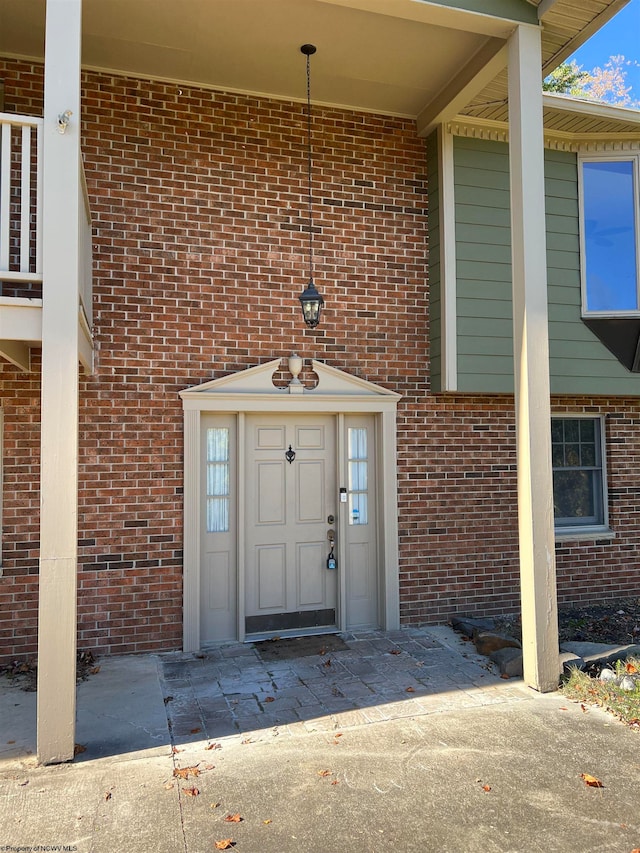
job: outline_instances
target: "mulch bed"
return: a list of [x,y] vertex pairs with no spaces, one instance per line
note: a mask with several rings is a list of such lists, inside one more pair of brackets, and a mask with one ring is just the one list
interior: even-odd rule
[[[611,644],[640,644],[640,598],[615,599],[601,604],[559,609],[559,637],[561,642],[569,641],[592,642]],[[500,631],[521,638],[520,616],[499,618],[495,621]]]

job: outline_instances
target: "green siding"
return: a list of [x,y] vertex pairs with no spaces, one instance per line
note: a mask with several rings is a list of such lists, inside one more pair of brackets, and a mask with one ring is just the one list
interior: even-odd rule
[[[513,392],[513,351],[508,144],[455,137],[454,142],[456,208],[458,387],[462,392]],[[580,267],[577,168],[577,155],[565,152],[545,151],[545,171],[551,391],[558,394],[633,395],[640,393],[640,379],[626,370],[581,321]]]
[[430,334],[430,369],[431,391],[440,391],[442,387],[441,342],[440,257],[439,193],[438,148],[437,133],[433,132],[427,140],[428,209],[429,247],[429,274]]

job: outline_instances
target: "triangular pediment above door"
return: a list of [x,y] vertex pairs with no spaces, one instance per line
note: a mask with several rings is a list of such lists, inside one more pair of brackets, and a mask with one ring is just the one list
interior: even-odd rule
[[266,363],[194,386],[180,392],[185,408],[199,408],[218,407],[218,403],[226,402],[225,408],[247,409],[260,399],[267,407],[305,409],[309,407],[317,411],[319,403],[327,410],[343,410],[351,403],[372,411],[382,411],[396,406],[401,395],[381,386],[315,360],[311,361],[312,369],[318,378],[317,385],[313,388],[296,389],[298,393],[290,393],[290,387],[276,387],[273,382],[273,375],[287,364],[285,359],[276,359]]

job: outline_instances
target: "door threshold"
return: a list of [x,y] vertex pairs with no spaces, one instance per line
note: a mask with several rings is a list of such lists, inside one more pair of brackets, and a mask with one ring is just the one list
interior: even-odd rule
[[334,625],[332,626],[318,626],[311,628],[293,629],[289,629],[281,631],[269,631],[246,634],[243,642],[248,643],[259,642],[268,640],[283,639],[323,635],[328,634],[339,634],[341,629]]

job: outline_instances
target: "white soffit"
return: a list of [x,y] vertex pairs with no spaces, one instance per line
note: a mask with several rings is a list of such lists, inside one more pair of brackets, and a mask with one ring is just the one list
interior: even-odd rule
[[[601,145],[605,147],[624,143],[624,147],[640,147],[640,110],[633,110],[547,93],[543,97],[545,142],[552,147],[556,147],[555,142],[566,143],[567,150],[578,150],[582,148]],[[453,134],[502,141],[508,140],[508,121],[499,121],[459,114],[447,124]]]

